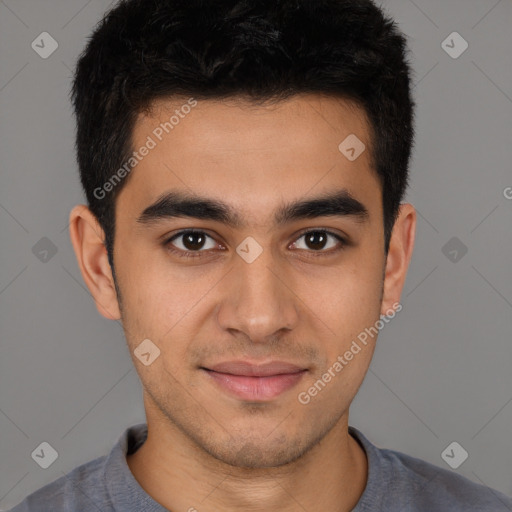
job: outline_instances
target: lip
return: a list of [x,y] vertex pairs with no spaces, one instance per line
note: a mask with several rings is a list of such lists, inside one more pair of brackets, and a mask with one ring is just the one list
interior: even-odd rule
[[293,387],[301,380],[307,369],[287,362],[279,361],[274,361],[263,364],[255,364],[245,361],[227,361],[208,367],[201,368],[214,382],[217,386],[230,395],[247,401],[260,402],[271,400]]
[[242,376],[263,377],[285,374],[292,374],[306,369],[305,368],[283,361],[273,361],[262,364],[254,364],[247,361],[239,360],[232,361],[226,361],[206,368],[207,370],[211,370],[220,373]]

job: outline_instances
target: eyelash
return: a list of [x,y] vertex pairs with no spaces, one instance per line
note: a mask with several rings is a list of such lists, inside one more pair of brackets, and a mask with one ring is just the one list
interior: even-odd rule
[[[173,247],[172,242],[179,237],[187,234],[196,233],[203,234],[213,239],[213,237],[205,232],[200,230],[191,229],[187,229],[174,234],[174,235],[163,242],[163,246],[170,252],[182,258],[194,258],[201,257],[201,253],[207,252],[210,250],[186,251]],[[320,233],[332,236],[342,244],[338,248],[327,250],[329,251],[321,250],[317,251],[311,250],[304,250],[311,254],[308,255],[311,257],[328,256],[342,251],[348,243],[345,239],[338,234],[323,228],[318,228],[314,229],[311,229],[301,232],[296,239],[296,241],[305,236],[312,233]],[[298,249],[302,251],[303,249]]]

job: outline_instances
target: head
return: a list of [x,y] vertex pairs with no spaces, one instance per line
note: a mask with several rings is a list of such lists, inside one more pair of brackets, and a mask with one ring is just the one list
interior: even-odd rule
[[[411,206],[401,204],[407,186],[409,160],[413,142],[413,107],[405,39],[391,20],[369,0],[219,0],[123,0],[100,21],[78,62],[72,93],[77,122],[76,154],[88,206],[75,208],[71,215],[71,236],[81,270],[99,310],[105,317],[122,320],[130,350],[143,385],[148,423],[162,419],[201,449],[225,462],[252,467],[284,464],[307,452],[344,417],[368,369],[377,336],[373,335],[334,377],[333,364],[348,351],[360,333],[397,308],[414,242],[415,215]],[[303,370],[298,384],[272,398],[245,400],[219,391],[209,369],[218,363],[241,359],[257,363],[277,360],[291,363]],[[149,365],[143,364],[134,351],[147,338],[161,352]],[[306,405],[296,398],[330,371],[332,379]]]

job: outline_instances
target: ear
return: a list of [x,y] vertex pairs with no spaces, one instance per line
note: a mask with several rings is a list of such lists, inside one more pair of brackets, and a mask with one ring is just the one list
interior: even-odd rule
[[95,301],[98,311],[107,319],[117,320],[121,318],[117,295],[106,249],[104,243],[104,232],[93,213],[84,205],[78,205],[73,208],[70,214],[70,237],[82,276],[89,290]]
[[400,301],[401,294],[405,281],[409,264],[412,256],[415,241],[416,221],[416,212],[413,206],[407,202],[400,205],[399,213],[392,232],[386,263],[383,296],[381,308],[381,314],[385,315],[395,308]]

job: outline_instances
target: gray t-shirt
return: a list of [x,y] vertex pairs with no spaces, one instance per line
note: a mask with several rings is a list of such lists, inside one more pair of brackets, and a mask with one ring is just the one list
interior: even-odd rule
[[[476,483],[450,470],[441,468],[400,452],[379,448],[373,444],[356,428],[349,426],[349,432],[365,450],[368,460],[368,478],[366,487],[353,512],[512,512],[512,498],[488,487]],[[135,452],[144,442],[147,436],[147,425],[143,423],[127,428],[109,454],[95,459],[82,465],[31,494],[9,512],[168,512],[143,490],[133,476],[126,462],[126,454]]]

